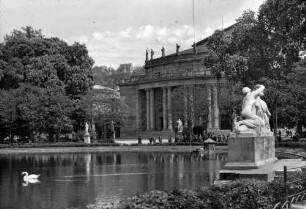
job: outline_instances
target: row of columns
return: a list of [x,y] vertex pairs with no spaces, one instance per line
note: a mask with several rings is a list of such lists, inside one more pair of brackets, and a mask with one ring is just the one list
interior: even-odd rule
[[[208,112],[208,120],[207,129],[210,130],[215,129],[219,129],[219,119],[218,96],[218,91],[216,85],[207,85],[207,90]],[[170,86],[166,87],[163,87],[162,93],[162,97],[163,121],[162,121],[164,129],[172,130],[172,90]],[[155,113],[154,88],[144,90],[146,91],[146,130],[155,130]],[[189,107],[191,111],[191,117],[194,117],[193,100],[194,100],[192,92],[188,94],[191,90],[191,88],[185,87],[184,102],[185,111],[184,112],[184,127],[188,126],[187,118],[188,118],[187,112],[188,104],[188,99],[190,102]],[[191,121],[192,123],[195,121]]]
[[[170,86],[168,87],[163,87],[162,103],[163,107],[163,125],[164,129],[172,130],[172,100],[171,102],[172,96],[172,91]],[[149,130],[154,130],[155,128],[155,122],[154,95],[154,89],[152,88],[150,89],[146,89],[146,119],[147,125],[146,129]]]

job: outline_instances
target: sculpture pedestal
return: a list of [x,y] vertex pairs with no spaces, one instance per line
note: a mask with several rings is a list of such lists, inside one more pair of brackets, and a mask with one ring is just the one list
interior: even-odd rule
[[91,142],[90,138],[90,134],[89,133],[85,133],[84,138],[84,143],[90,144]]
[[241,178],[254,178],[263,180],[268,181],[272,181],[275,175],[275,171],[281,170],[283,165],[286,165],[287,162],[283,161],[278,161],[275,155],[275,141],[274,137],[271,132],[266,135],[259,136],[252,132],[247,133],[235,134],[231,134],[228,140],[228,161],[219,173],[220,177],[219,181],[230,180]]
[[275,162],[277,159],[275,156],[275,140],[273,135],[265,136],[255,136],[249,133],[244,133],[246,134],[231,135],[228,140],[228,162],[225,164],[224,169],[231,170],[241,170],[254,169],[259,168],[265,165]]

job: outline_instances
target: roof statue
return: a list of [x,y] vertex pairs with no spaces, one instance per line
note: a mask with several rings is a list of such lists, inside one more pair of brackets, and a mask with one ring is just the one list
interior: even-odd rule
[[161,50],[162,52],[162,56],[164,59],[165,55],[165,48],[163,46]]
[[151,50],[151,60],[152,60],[154,56],[154,52],[152,48]]
[[178,44],[176,44],[176,54],[179,55],[179,53],[180,45]]
[[148,50],[146,50],[146,60],[144,61],[148,61]]

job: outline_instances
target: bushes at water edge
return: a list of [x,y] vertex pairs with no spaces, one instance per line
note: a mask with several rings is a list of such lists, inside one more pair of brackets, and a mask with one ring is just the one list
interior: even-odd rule
[[218,185],[214,185],[208,188],[199,188],[191,190],[176,189],[170,192],[152,191],[142,195],[121,200],[114,208],[125,209],[129,209],[133,208],[137,209],[156,208],[164,209],[165,208],[174,209],[179,208],[183,209],[186,208],[205,208],[218,209],[222,208],[226,209],[239,208],[263,208],[267,209],[272,208],[275,203],[274,193],[275,191],[268,182],[251,179],[241,179],[226,184]]

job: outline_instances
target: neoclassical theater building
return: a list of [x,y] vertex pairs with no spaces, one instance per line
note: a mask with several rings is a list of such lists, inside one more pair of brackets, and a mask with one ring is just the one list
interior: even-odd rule
[[[163,131],[168,132],[172,132],[176,126],[177,116],[173,116],[173,91],[178,88],[183,89],[181,96],[183,101],[181,104],[183,111],[180,117],[185,127],[187,126],[187,107],[192,107],[192,104],[187,104],[194,102],[196,98],[192,98],[193,94],[187,94],[191,91],[191,87],[198,86],[205,91],[205,101],[207,108],[207,114],[205,114],[206,127],[207,131],[219,131],[222,129],[229,129],[229,125],[222,120],[222,112],[219,108],[218,98],[220,90],[220,84],[225,82],[225,78],[217,79],[204,65],[204,59],[208,52],[207,45],[208,37],[192,45],[188,50],[180,51],[179,45],[176,45],[176,53],[165,55],[165,49],[161,47],[162,56],[154,58],[154,51],[146,52],[145,67],[145,73],[141,75],[135,75],[121,81],[119,85],[120,91],[120,96],[124,98],[128,108],[126,123],[121,128],[121,136],[137,135],[142,132]],[[195,116],[202,114],[196,112],[190,117],[197,117],[192,119],[192,126],[197,125],[201,125],[201,118]],[[230,35],[233,29],[233,25],[223,30],[226,34]]]

